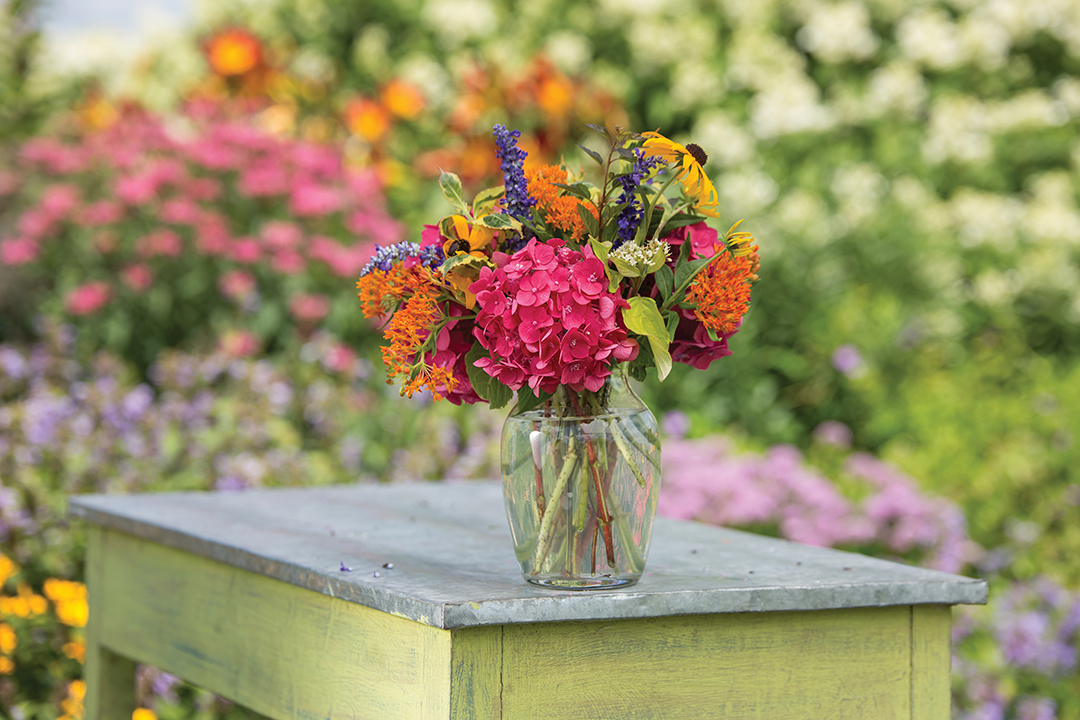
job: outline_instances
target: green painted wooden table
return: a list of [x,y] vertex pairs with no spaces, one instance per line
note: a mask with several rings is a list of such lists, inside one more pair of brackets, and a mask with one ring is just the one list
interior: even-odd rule
[[91,524],[87,574],[91,613],[87,633],[87,720],[129,720],[134,705],[133,663],[149,663],[277,720],[396,719],[525,720],[753,718],[757,720],[949,720],[950,605],[985,602],[987,589],[981,581],[694,523],[657,519],[647,572],[638,585],[625,590],[576,593],[535,588],[522,582],[512,550],[499,487],[496,483],[441,483],[210,493],[78,497],[72,500],[73,512]]

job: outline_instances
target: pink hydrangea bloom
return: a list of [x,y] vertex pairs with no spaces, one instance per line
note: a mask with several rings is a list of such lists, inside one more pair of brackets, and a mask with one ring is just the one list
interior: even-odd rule
[[65,299],[65,306],[69,313],[76,315],[86,315],[94,313],[106,305],[112,299],[112,288],[102,280],[85,284],[69,292]]
[[[465,358],[473,346],[474,321],[467,319],[449,322],[436,339],[436,352],[428,355],[425,360],[432,365],[449,369],[458,382],[457,386],[451,391],[444,386],[438,387],[440,394],[456,405],[485,402],[475,391],[468,376],[468,365]],[[457,316],[463,314],[465,310],[455,303],[451,308],[451,316]]]
[[534,239],[512,256],[494,253],[495,270],[485,267],[469,290],[476,295],[478,310],[474,335],[492,357],[479,359],[475,365],[516,391],[526,384],[534,391],[552,392],[561,384],[577,391],[598,391],[609,374],[612,361],[630,361],[638,354],[637,342],[629,339],[619,311],[630,306],[620,295],[608,292],[604,265],[587,246],[582,252],[569,249],[560,239],[543,244]]
[[6,239],[0,243],[0,263],[11,266],[20,265],[32,262],[39,256],[40,248],[37,242],[31,238],[23,238]]

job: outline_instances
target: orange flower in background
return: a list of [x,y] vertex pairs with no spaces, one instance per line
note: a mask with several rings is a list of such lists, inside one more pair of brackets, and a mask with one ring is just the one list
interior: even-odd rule
[[5,554],[0,554],[0,587],[2,587],[10,577],[18,572],[19,570],[18,566],[9,558]]
[[750,256],[736,257],[727,252],[715,260],[694,279],[687,291],[685,305],[693,307],[694,316],[707,328],[717,333],[732,333],[738,328],[739,322],[749,309],[749,304],[753,266]]
[[215,73],[223,77],[235,77],[247,74],[261,65],[263,61],[263,49],[260,40],[248,31],[238,28],[232,28],[214,34],[205,42],[204,47],[208,63]]
[[545,165],[538,168],[526,169],[526,177],[529,194],[537,200],[537,208],[547,219],[550,224],[568,233],[572,240],[581,240],[587,233],[587,229],[578,209],[583,206],[594,218],[598,218],[598,212],[595,205],[573,196],[558,194],[562,190],[555,183],[567,183],[568,172],[559,166]]
[[412,120],[419,116],[426,104],[423,96],[415,86],[400,80],[394,79],[382,87],[380,94],[380,99],[384,107],[395,116],[407,120]]
[[345,120],[346,126],[351,133],[358,136],[371,143],[377,142],[387,134],[391,127],[391,116],[385,107],[377,101],[363,98],[350,101],[345,110]]

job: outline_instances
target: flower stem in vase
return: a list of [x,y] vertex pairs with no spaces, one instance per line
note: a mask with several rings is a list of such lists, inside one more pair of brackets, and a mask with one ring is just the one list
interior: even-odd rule
[[577,462],[578,454],[575,445],[575,439],[572,435],[569,440],[562,467],[551,494],[550,501],[547,505],[543,515],[538,536],[533,566],[539,569],[546,558],[549,550],[555,518],[562,508],[561,500],[570,476]]
[[[602,529],[609,566],[614,570],[616,566],[613,535],[611,525],[611,517],[607,507],[599,473],[597,453],[591,438],[587,438],[585,442],[589,464],[597,497],[596,502],[598,520]],[[582,421],[582,425],[586,424],[585,417],[581,404],[577,395],[574,391],[568,390],[567,394],[577,415]]]

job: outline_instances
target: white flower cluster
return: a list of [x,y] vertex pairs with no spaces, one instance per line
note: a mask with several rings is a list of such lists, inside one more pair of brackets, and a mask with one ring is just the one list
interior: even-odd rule
[[623,261],[629,265],[644,268],[654,265],[658,267],[670,257],[670,245],[665,241],[658,239],[654,239],[642,246],[632,242],[626,242],[611,253],[611,257]]

